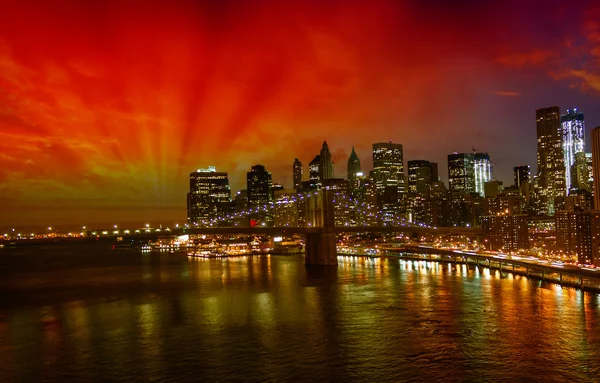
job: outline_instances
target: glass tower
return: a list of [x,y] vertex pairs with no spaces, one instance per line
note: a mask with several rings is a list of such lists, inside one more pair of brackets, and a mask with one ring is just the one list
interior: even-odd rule
[[492,166],[489,155],[486,153],[474,153],[474,170],[475,192],[479,194],[480,196],[484,196],[484,183],[490,181],[492,178]]
[[572,184],[572,167],[575,163],[577,153],[585,152],[585,133],[584,117],[583,113],[579,112],[577,108],[571,110],[567,110],[567,114],[561,115],[562,139],[562,144],[564,157],[565,177],[567,191],[567,195]]

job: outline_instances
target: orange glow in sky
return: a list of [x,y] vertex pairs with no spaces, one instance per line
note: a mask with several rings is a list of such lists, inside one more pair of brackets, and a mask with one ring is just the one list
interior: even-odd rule
[[593,2],[548,1],[546,9],[520,2],[456,1],[126,1],[4,1],[0,15],[0,226],[137,221],[184,221],[189,172],[210,165],[229,173],[233,191],[245,187],[245,174],[253,164],[263,163],[273,174],[274,181],[291,187],[292,161],[297,157],[306,165],[319,152],[323,136],[328,138],[338,176],[345,176],[347,159],[353,144],[366,170],[371,167],[370,144],[391,139],[404,145],[404,158],[438,161],[444,178],[447,153],[476,149],[490,153],[496,177],[510,184],[514,164],[535,164],[535,108],[558,105],[564,110],[577,105],[585,114],[588,129],[600,123],[600,7]]

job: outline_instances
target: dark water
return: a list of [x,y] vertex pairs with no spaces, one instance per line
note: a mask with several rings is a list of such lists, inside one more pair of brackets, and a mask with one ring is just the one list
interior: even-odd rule
[[202,381],[211,382],[305,381],[486,382],[589,382],[600,381],[600,311],[599,296],[496,272],[468,270],[464,267],[390,260],[341,259],[340,265],[332,270],[306,269],[301,257],[272,256],[205,260],[176,255],[111,252],[103,246],[0,249],[0,380],[8,382]]

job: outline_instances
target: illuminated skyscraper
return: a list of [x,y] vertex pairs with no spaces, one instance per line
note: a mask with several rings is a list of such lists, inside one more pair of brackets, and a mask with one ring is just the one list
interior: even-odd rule
[[449,155],[448,156],[448,160],[449,188],[450,192],[454,192],[463,191],[467,193],[471,193],[476,191],[475,184],[474,153],[454,153]]
[[541,211],[546,215],[553,215],[555,211],[555,198],[566,196],[565,167],[565,161],[563,149],[563,138],[560,120],[560,112],[558,107],[549,107],[536,110],[536,125],[538,148],[537,146],[538,176],[538,197]]
[[600,126],[592,129],[592,154],[593,180],[594,188],[593,186],[594,200],[594,209],[600,210]]
[[320,162],[319,169],[320,177],[321,181],[328,179],[334,178],[334,166],[332,161],[331,154],[326,141],[324,141],[322,147],[319,157],[320,157]]
[[188,223],[191,225],[198,224],[207,224],[209,220],[218,216],[232,208],[231,203],[231,194],[227,172],[217,172],[215,166],[210,166],[206,169],[198,169],[196,172],[190,173],[190,191],[187,196]]
[[514,169],[514,185],[520,188],[524,183],[528,183],[531,182],[531,175],[530,166],[528,165],[522,165],[520,166],[515,166]]
[[484,196],[484,184],[492,179],[492,167],[488,153],[474,153],[474,168],[475,190],[480,196]]
[[579,112],[577,108],[572,109],[574,110],[567,110],[567,114],[561,115],[562,138],[562,142],[564,158],[565,176],[567,195],[572,185],[572,167],[575,163],[577,153],[585,152],[585,130],[584,117],[583,113]]
[[301,162],[297,158],[294,160],[293,167],[293,179],[294,189],[298,190],[301,189],[302,180],[303,176],[303,167]]
[[378,194],[382,194],[386,188],[391,187],[396,188],[398,193],[405,193],[403,155],[402,144],[388,143],[377,143],[373,144],[373,176]]
[[350,191],[353,191],[356,185],[357,175],[359,173],[361,173],[361,165],[360,160],[355,152],[354,146],[353,146],[351,154],[348,159],[347,166],[348,179],[349,183]]

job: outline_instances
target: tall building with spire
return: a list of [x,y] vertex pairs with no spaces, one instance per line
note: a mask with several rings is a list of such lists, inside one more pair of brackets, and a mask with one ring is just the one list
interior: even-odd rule
[[360,160],[357,155],[353,145],[352,151],[348,159],[347,166],[347,171],[350,190],[354,190],[357,178],[357,174],[361,172],[361,165]]
[[564,157],[565,177],[566,186],[568,195],[573,183],[572,168],[576,161],[576,157],[578,153],[585,153],[585,132],[584,115],[576,108],[567,111],[567,113],[561,116],[562,140],[562,144]]
[[302,164],[299,160],[299,159],[295,158],[293,165],[293,183],[294,189],[298,190],[302,188],[303,168]]
[[540,206],[540,213],[547,215],[554,215],[556,198],[565,196],[567,187],[565,179],[565,161],[563,145],[563,137],[560,119],[560,111],[558,106],[536,109],[536,127],[538,147],[537,148],[538,181],[537,196]]
[[334,167],[330,151],[326,141],[324,141],[319,155],[320,159],[320,163],[319,170],[321,180],[329,179],[334,178]]

